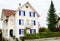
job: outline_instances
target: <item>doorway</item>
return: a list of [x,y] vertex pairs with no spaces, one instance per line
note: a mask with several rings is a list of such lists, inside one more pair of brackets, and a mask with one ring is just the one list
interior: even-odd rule
[[10,37],[13,37],[13,29],[11,29],[10,32]]

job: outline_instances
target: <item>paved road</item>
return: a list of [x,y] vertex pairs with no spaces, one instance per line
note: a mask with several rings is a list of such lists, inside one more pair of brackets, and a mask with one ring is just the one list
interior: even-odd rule
[[41,40],[44,41],[60,41],[60,40]]
[[60,39],[56,40],[38,40],[41,41],[60,41]]
[[40,39],[40,41],[60,41],[60,38],[48,38],[46,39]]

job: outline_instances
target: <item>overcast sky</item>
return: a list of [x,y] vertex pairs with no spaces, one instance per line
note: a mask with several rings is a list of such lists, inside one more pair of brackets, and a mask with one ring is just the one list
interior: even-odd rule
[[[48,11],[51,1],[52,0],[0,0],[0,19],[1,17],[2,9],[10,9],[17,10],[20,2],[21,4],[22,5],[28,1],[29,1],[29,2],[33,7],[39,14],[40,16],[39,21],[41,26],[44,27],[44,26],[47,27],[47,23],[46,19]],[[53,4],[54,3],[57,15],[59,15],[60,11],[60,0],[53,0]],[[2,22],[0,20],[0,29],[2,26]]]

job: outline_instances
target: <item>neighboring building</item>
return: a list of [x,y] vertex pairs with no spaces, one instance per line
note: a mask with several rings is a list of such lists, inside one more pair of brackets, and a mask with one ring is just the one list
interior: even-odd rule
[[60,18],[59,16],[57,24],[57,27],[60,31]]
[[39,31],[38,22],[39,14],[37,13],[29,3],[28,1],[27,3],[26,3],[22,6],[17,9],[19,10],[15,10],[3,9],[2,12],[2,17],[1,18],[3,22],[3,29],[2,27],[3,38],[7,38],[8,39],[13,37],[14,36],[17,38],[24,37],[26,33],[32,34],[33,33],[38,33],[39,32],[38,29]]

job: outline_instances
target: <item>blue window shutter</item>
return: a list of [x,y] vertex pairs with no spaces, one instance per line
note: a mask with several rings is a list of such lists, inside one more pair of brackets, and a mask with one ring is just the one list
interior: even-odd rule
[[32,29],[30,29],[30,34],[32,34]]
[[35,11],[33,15],[35,18]]
[[19,18],[19,25],[21,25],[21,20]]
[[36,21],[34,19],[34,25],[36,25]]
[[19,29],[19,34],[21,34],[21,29]]
[[25,15],[25,10],[24,12],[24,17]]
[[36,29],[34,29],[34,33],[36,33]]
[[31,12],[29,12],[30,16],[31,18]]
[[21,11],[19,9],[19,15],[21,15]]

